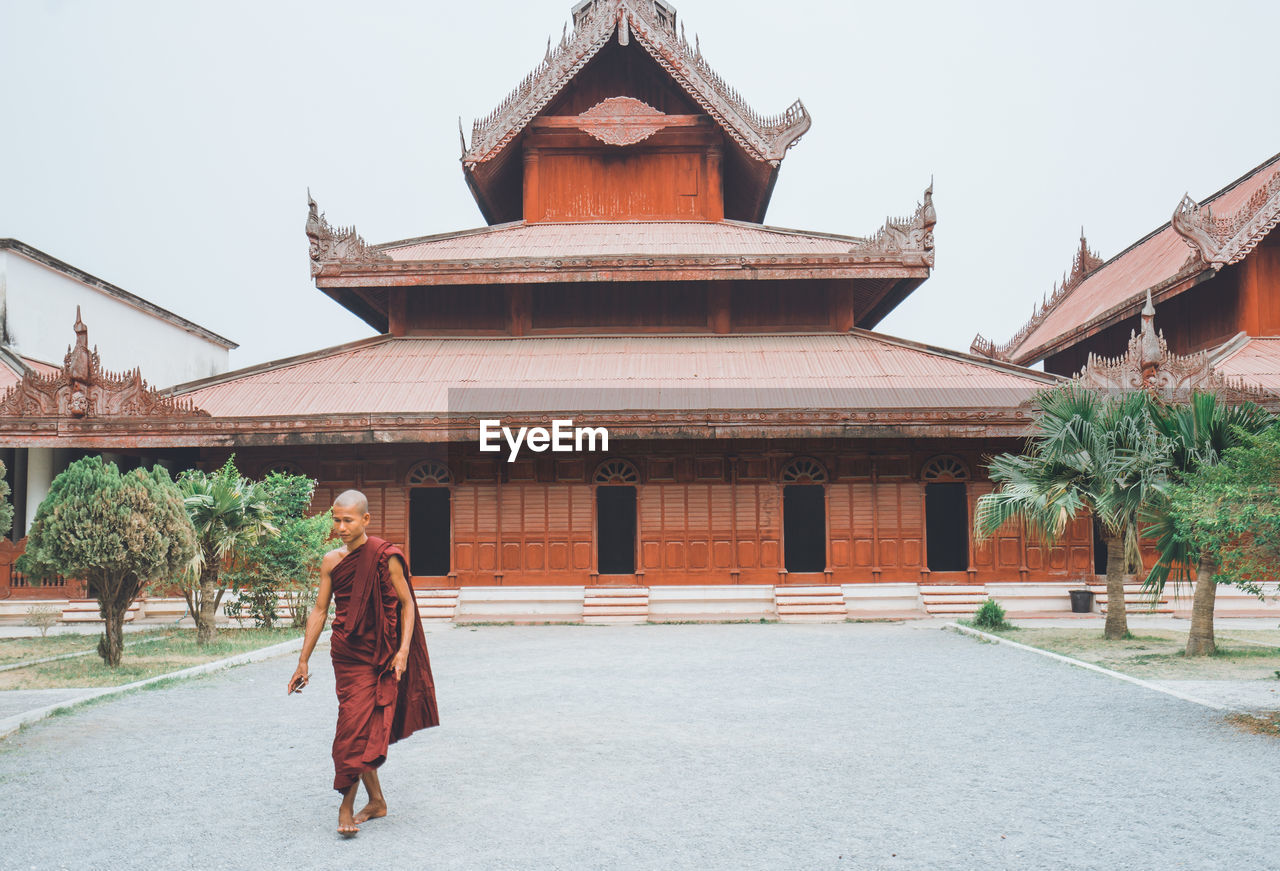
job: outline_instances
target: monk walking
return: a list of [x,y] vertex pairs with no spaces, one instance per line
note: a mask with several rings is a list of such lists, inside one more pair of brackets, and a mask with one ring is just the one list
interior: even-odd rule
[[[299,662],[288,687],[290,693],[301,690],[309,681],[308,661],[326,620],[331,595],[337,605],[330,641],[339,707],[332,752],[335,769],[334,788],[343,795],[339,810],[338,832],[347,838],[356,835],[360,823],[387,815],[387,805],[375,770],[385,761],[388,745],[422,728],[439,725],[433,680],[423,630],[408,582],[408,566],[403,552],[387,541],[364,533],[370,518],[366,496],[349,489],[338,496],[331,509],[335,531],[344,545],[327,553],[322,560],[318,598],[309,616]],[[369,801],[359,812],[354,812],[356,793],[363,780]]]

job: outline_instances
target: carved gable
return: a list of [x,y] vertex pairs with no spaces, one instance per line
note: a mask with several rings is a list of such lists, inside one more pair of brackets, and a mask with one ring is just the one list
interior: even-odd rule
[[54,417],[73,418],[210,416],[191,402],[162,394],[147,385],[137,368],[125,373],[113,373],[103,369],[97,349],[90,350],[87,341],[87,326],[82,322],[78,306],[75,325],[76,343],[67,350],[61,371],[51,376],[41,376],[28,368],[19,383],[9,388],[0,399],[0,417]]

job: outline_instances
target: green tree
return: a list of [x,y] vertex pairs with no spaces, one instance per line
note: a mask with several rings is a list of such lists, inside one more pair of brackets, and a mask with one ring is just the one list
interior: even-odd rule
[[11,488],[6,479],[7,471],[4,463],[0,461],[0,536],[7,535],[12,528],[14,509],[9,499]]
[[196,531],[199,548],[189,570],[182,579],[183,593],[197,627],[197,643],[204,646],[216,637],[215,615],[227,588],[221,576],[224,566],[238,557],[241,549],[277,532],[270,519],[270,509],[261,485],[240,476],[232,456],[220,469],[211,474],[200,470],[185,470],[177,480],[189,518]]
[[26,551],[18,561],[18,568],[36,580],[59,573],[82,578],[95,590],[105,629],[97,649],[107,665],[114,668],[120,664],[123,642],[123,619],[128,608],[147,582],[179,576],[189,565],[197,549],[196,535],[183,504],[182,496],[164,468],[138,469],[122,474],[114,463],[104,463],[100,456],[88,456],[76,461],[53,479],[48,495],[38,508],[28,536]]
[[1008,522],[1019,519],[1049,544],[1060,539],[1071,520],[1085,513],[1098,519],[1107,551],[1107,613],[1103,636],[1112,641],[1129,635],[1123,590],[1126,571],[1141,566],[1138,537],[1138,513],[1167,475],[1171,446],[1152,421],[1149,396],[1139,391],[1110,396],[1071,383],[1037,393],[1034,431],[1022,454],[1007,453],[992,458],[988,466],[991,479],[999,485],[997,490],[980,498],[975,510],[975,533],[979,539],[988,538]]
[[302,626],[318,592],[320,562],[327,549],[332,523],[328,513],[310,517],[306,516],[317,481],[308,477],[277,472],[267,476],[261,484],[278,535],[262,537],[243,548],[239,557],[225,574],[228,586],[241,592],[239,597],[226,603],[228,616],[235,616],[247,610],[258,626],[271,627],[276,619],[279,595],[283,593],[294,628]]
[[1193,601],[1192,623],[1186,650],[1187,655],[1209,655],[1216,651],[1213,622],[1217,584],[1227,582],[1260,596],[1265,582],[1274,581],[1280,560],[1280,423],[1268,422],[1270,416],[1251,405],[1221,407],[1209,399],[1193,399],[1193,406],[1179,413],[1185,428],[1196,418],[1183,440],[1189,446],[1181,473],[1164,490],[1148,516],[1154,521],[1148,532],[1157,536],[1160,558],[1148,578],[1147,585],[1159,589],[1169,577],[1186,579],[1193,564],[1196,568],[1197,587]]

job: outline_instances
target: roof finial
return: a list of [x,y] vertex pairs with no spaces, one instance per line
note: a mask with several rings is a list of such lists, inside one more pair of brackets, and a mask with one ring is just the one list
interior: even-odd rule
[[468,148],[461,118],[460,114],[458,117],[458,129],[460,140],[462,154],[465,158]]

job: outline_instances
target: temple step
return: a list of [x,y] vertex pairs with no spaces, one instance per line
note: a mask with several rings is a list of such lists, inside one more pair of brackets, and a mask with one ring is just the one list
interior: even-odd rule
[[989,597],[984,585],[921,585],[920,590],[921,601],[927,613],[942,615],[968,615],[976,613]]
[[645,623],[649,618],[649,587],[593,587],[589,586],[584,589],[583,608],[583,622],[596,624],[615,623]]
[[[59,621],[66,623],[91,622],[104,622],[96,599],[71,599],[64,608]],[[137,600],[133,600],[124,615],[124,623],[134,620],[140,613],[141,603]]]
[[415,598],[420,618],[424,624],[443,623],[452,623],[455,617],[460,589],[452,589],[418,589],[414,591]]
[[779,620],[783,622],[841,622],[847,619],[848,611],[842,587],[834,585],[830,586],[806,585],[808,586],[775,586],[774,591],[775,605]]

